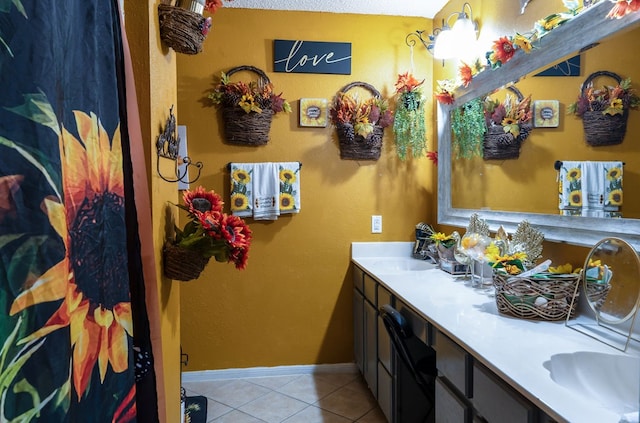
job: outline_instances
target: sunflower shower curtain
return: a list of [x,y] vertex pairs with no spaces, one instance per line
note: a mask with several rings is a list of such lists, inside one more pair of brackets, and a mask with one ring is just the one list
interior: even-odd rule
[[0,0],[0,422],[157,422],[157,400],[138,231],[133,172],[128,131],[124,54],[117,0]]

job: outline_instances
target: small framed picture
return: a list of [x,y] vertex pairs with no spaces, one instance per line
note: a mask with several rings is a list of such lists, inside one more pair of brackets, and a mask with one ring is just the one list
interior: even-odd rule
[[326,127],[328,122],[328,102],[326,98],[302,98],[300,101],[300,126],[307,127]]
[[560,108],[558,100],[536,100],[533,104],[533,108],[534,114],[533,119],[534,127],[558,127],[560,118],[559,108]]

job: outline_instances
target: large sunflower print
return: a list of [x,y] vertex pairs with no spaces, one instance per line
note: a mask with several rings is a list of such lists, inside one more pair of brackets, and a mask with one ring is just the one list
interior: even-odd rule
[[71,345],[73,352],[71,367],[74,387],[79,401],[89,385],[96,363],[102,383],[109,368],[114,372],[121,373],[129,367],[129,344],[133,331],[127,267],[127,251],[120,246],[125,245],[124,193],[120,131],[118,126],[111,141],[96,115],[75,111],[74,115],[79,139],[63,127],[58,135],[62,168],[63,201],[49,198],[44,201],[46,212],[51,224],[64,243],[66,256],[47,271],[17,296],[11,307],[10,314],[14,315],[37,304],[62,300],[59,307],[42,327],[20,341],[24,343],[43,337],[59,328],[69,327]]

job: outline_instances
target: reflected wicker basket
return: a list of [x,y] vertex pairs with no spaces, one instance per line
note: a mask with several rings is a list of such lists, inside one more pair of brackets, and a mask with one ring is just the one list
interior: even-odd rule
[[[379,160],[381,153],[384,128],[378,124],[374,125],[373,130],[366,138],[356,133],[353,124],[346,122],[337,122],[335,125],[339,142],[340,155],[341,159],[354,160]],[[344,94],[348,91],[359,87],[363,88],[376,98],[381,98],[381,94],[373,85],[363,82],[352,82],[343,87],[339,92]]]
[[501,313],[525,319],[532,319],[553,321],[565,319],[575,313],[577,301],[571,301],[576,290],[576,286],[580,281],[581,274],[555,275],[548,279],[527,277],[522,278],[515,276],[505,275],[494,272],[493,281],[495,288],[495,296],[498,309]]
[[[246,113],[238,104],[240,98],[226,98],[221,105],[224,126],[224,135],[227,143],[236,145],[255,146],[266,145],[269,140],[269,136],[272,120],[274,113],[270,107],[263,107],[261,113],[254,112]],[[270,80],[264,71],[256,67],[247,65],[232,68],[225,75],[230,76],[241,71],[248,71],[257,74],[257,83],[259,87],[265,86],[270,83]]]
[[[602,110],[586,110],[582,116],[582,120],[586,143],[592,146],[599,146],[616,145],[622,143],[626,133],[629,109],[625,108],[623,113],[615,115],[604,114]],[[581,95],[585,96],[585,90],[589,88],[595,78],[602,76],[610,77],[616,80],[618,84],[622,81],[621,77],[613,72],[605,71],[597,71],[588,76],[581,87]]]
[[160,36],[163,43],[177,52],[180,53],[193,55],[201,52],[204,41],[208,32],[207,19],[201,14],[191,11],[181,7],[162,3],[158,5],[159,25]]
[[[505,133],[503,125],[497,125],[492,122],[484,136],[483,145],[483,158],[486,160],[519,159],[520,150],[522,143],[529,135],[533,127],[531,123],[520,123],[520,134],[516,137],[509,132]],[[510,86],[506,88],[513,92],[516,96],[519,102],[525,98],[520,90],[514,86]]]
[[200,253],[169,243],[164,244],[163,253],[163,270],[166,277],[174,280],[185,281],[189,281],[198,278],[210,259],[201,255]]

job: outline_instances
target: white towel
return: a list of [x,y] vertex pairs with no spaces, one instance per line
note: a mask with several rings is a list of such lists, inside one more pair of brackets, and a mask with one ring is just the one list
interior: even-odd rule
[[290,213],[291,214],[300,212],[301,204],[300,197],[300,170],[301,166],[299,162],[278,162],[279,176],[279,190],[280,212],[282,214]]
[[279,195],[279,173],[277,163],[268,162],[254,164],[253,169],[253,218],[256,220],[276,220],[280,214]]
[[623,202],[623,161],[610,161],[608,162],[602,162],[605,181],[605,189],[604,208],[608,211],[617,211]]
[[605,182],[603,166],[601,162],[585,161],[582,165],[582,171],[583,175],[582,180],[582,205],[583,213],[591,211],[604,211]]
[[253,215],[253,182],[254,164],[250,163],[230,163],[230,209],[233,215],[244,217],[249,217]]

